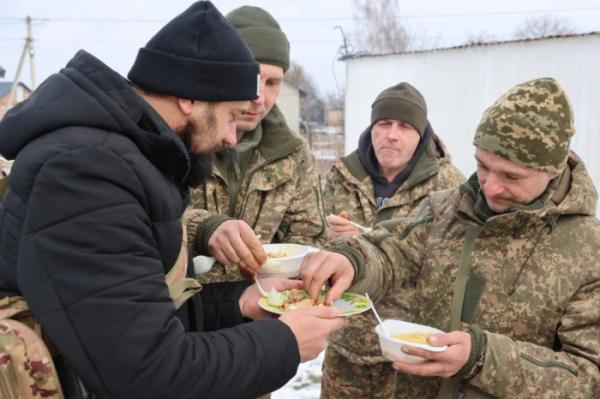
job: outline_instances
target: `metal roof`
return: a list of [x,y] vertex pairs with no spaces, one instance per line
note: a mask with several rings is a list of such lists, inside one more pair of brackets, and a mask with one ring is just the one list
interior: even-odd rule
[[477,43],[471,43],[448,47],[428,49],[399,52],[392,52],[376,54],[361,52],[359,53],[346,55],[339,58],[340,61],[350,60],[354,59],[365,58],[380,57],[393,55],[414,54],[434,52],[445,51],[459,49],[488,46],[530,42],[546,40],[550,40],[568,38],[600,35],[599,31],[596,31],[583,33],[551,36],[537,38],[519,39],[513,40],[497,41]]

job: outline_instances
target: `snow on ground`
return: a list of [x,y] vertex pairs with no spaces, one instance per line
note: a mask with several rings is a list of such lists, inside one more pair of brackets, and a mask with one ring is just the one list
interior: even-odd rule
[[280,389],[271,394],[271,399],[318,399],[320,395],[321,370],[324,357],[324,351],[315,360],[300,364],[296,375],[284,386]]

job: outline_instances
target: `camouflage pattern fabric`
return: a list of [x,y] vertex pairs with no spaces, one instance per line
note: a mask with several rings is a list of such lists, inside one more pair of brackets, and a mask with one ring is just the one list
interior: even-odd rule
[[[479,325],[486,335],[487,343],[481,369],[471,380],[463,381],[461,397],[538,398],[600,398],[600,260],[600,223],[594,215],[597,193],[581,160],[572,152],[566,169],[557,184],[552,184],[545,202],[536,210],[524,209],[494,216],[482,222],[474,211],[474,194],[466,183],[459,189],[430,194],[416,217],[396,220],[394,225],[389,224],[359,238],[347,239],[341,249],[358,255],[357,270],[364,270],[365,278],[355,281],[352,290],[368,293],[383,303],[398,293],[414,290],[415,298],[410,310],[413,321],[447,330],[450,320],[453,285],[467,227],[479,225],[481,231],[474,244],[469,265],[469,280],[479,280],[479,295],[473,295],[468,283],[463,312],[463,322]],[[396,398],[432,398],[436,396],[441,380],[397,373]],[[382,318],[400,317],[393,309],[381,306]]]
[[[244,175],[239,191],[232,217],[246,221],[261,238],[262,243],[283,242],[316,245],[324,231],[324,224],[318,188],[318,180],[313,157],[304,141],[290,131],[289,136],[302,145],[291,146],[292,140],[287,140],[290,145],[285,156],[272,160],[267,159],[259,148]],[[191,209],[187,210],[189,243],[196,243],[195,234],[197,227],[204,219],[216,214],[227,215],[229,202],[228,182],[215,167],[212,175],[206,183],[193,191]],[[202,284],[225,281],[238,281],[243,279],[236,264],[224,266],[219,264],[214,266],[210,272],[201,275],[199,279]],[[272,133],[263,123],[263,137]],[[194,256],[198,254],[195,247],[191,247]]]
[[570,138],[574,133],[572,110],[564,89],[552,78],[543,78],[522,83],[512,88],[485,111],[474,138],[474,145],[511,161],[516,162],[531,168],[552,173],[562,173],[569,153]]
[[370,365],[366,366],[362,364],[349,362],[346,357],[342,355],[333,348],[328,348],[325,355],[325,360],[323,370],[321,389],[321,398],[340,399],[357,398],[388,399],[393,397],[395,390],[395,370],[391,367],[389,362]]
[[34,399],[49,398],[60,399],[64,397],[51,355],[40,335],[40,328],[22,297],[5,297],[0,300],[0,398],[5,399]]
[[[326,214],[338,214],[342,211],[347,211],[351,220],[366,226],[372,226],[387,219],[393,219],[414,214],[420,203],[430,192],[456,187],[465,181],[464,175],[451,163],[449,154],[438,137],[433,135],[431,144],[405,183],[389,202],[378,210],[375,203],[373,182],[369,175],[355,176],[345,164],[354,160],[360,164],[359,158],[350,156],[336,162],[327,176],[327,182],[323,192],[323,198]],[[394,380],[394,370],[381,354],[378,338],[373,329],[377,323],[371,312],[350,317],[347,327],[331,335],[325,359],[321,398],[352,397],[390,397],[390,395],[382,396],[382,392],[393,392]],[[386,304],[398,312],[409,311],[413,299],[410,291],[402,293]],[[403,318],[409,318],[408,313]],[[378,311],[381,305],[377,304]]]

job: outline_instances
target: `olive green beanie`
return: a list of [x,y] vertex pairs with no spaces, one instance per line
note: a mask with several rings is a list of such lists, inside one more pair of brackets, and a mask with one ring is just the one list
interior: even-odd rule
[[571,138],[575,132],[571,106],[564,90],[557,81],[551,78],[541,78],[522,83],[513,87],[484,112],[482,119],[478,126],[473,142],[475,146],[530,168],[551,173],[562,173],[568,158]]
[[255,59],[260,63],[276,65],[281,66],[285,72],[289,69],[290,61],[289,56],[290,50],[290,46],[286,36],[281,29],[279,24],[268,12],[261,8],[252,6],[242,6],[232,11],[226,15],[227,20],[235,27],[255,56]]
[[380,93],[372,104],[371,125],[382,119],[393,119],[402,121],[411,124],[419,133],[422,137],[427,125],[427,106],[424,98],[418,90],[408,83],[403,82],[386,89]]

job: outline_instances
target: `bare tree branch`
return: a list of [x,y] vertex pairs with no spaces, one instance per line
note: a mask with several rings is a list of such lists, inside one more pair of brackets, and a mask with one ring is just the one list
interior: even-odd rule
[[293,61],[292,61],[289,69],[286,73],[284,79],[286,81],[292,85],[302,90],[306,94],[300,98],[300,115],[302,120],[309,122],[323,123],[324,117],[324,106],[314,82],[312,78],[301,65]]
[[289,69],[284,76],[284,80],[293,85],[304,91],[308,95],[313,95],[316,97],[318,97],[317,89],[312,78],[301,65],[293,61],[292,61]]
[[345,105],[345,90],[341,90],[341,92],[331,91],[326,93],[324,102],[325,102],[326,109],[344,109]]
[[354,46],[357,50],[364,51],[371,53],[379,53],[398,52],[405,51],[409,46],[410,39],[408,31],[400,24],[398,17],[398,6],[396,0],[380,0],[376,1],[366,0],[352,0],[356,10],[355,19],[359,27],[353,36]]
[[467,45],[474,45],[493,42],[496,41],[496,37],[485,30],[477,33],[470,33],[465,43]]
[[547,15],[540,17],[528,17],[523,24],[515,31],[514,36],[517,39],[527,39],[561,35],[573,34],[574,30],[567,22],[565,19],[559,18],[555,18]]

